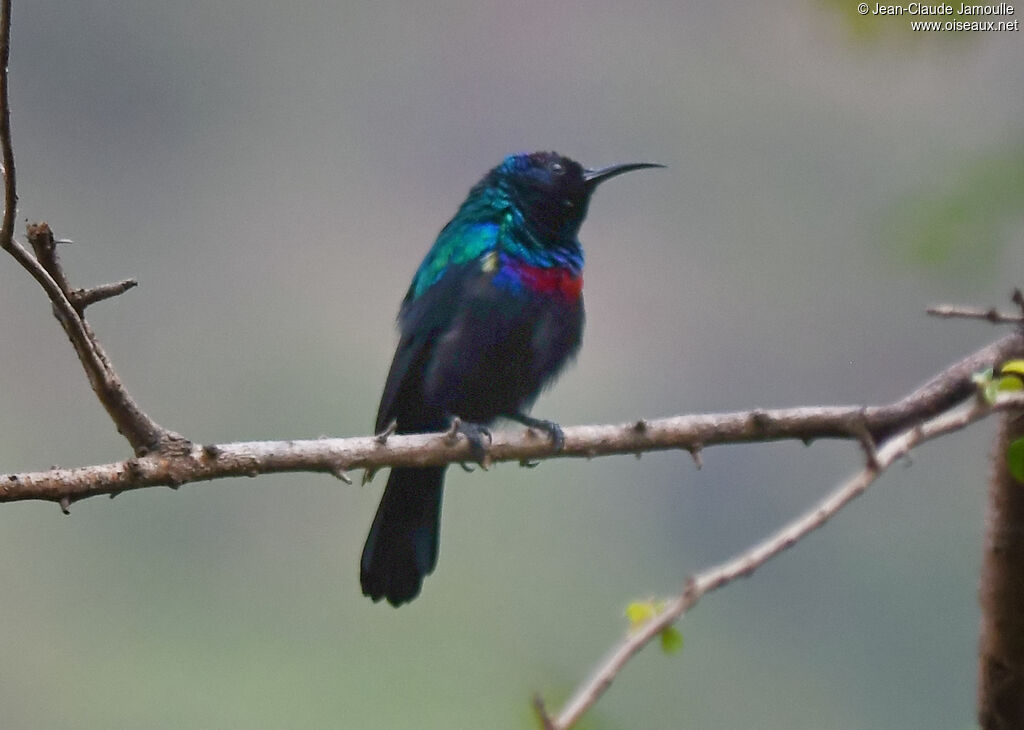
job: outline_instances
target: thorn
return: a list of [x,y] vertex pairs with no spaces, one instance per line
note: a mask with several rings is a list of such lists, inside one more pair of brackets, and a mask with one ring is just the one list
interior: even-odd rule
[[216,445],[210,444],[203,445],[202,450],[205,457],[215,460],[219,458],[222,453],[222,449]]
[[453,444],[458,440],[459,429],[462,422],[460,418],[456,416],[452,420],[449,428],[445,433],[445,438],[448,443]]
[[534,695],[533,702],[533,707],[539,721],[544,730],[555,730],[553,722],[551,718],[548,714],[543,700],[540,694],[538,693]]
[[346,470],[339,466],[332,468],[332,474],[338,479],[342,481],[348,485],[352,485],[353,481]]
[[695,601],[696,593],[698,589],[696,578],[691,574],[686,578],[683,596],[689,602]]
[[702,444],[696,443],[687,448],[687,449],[691,456],[697,470],[701,470],[703,466],[702,455],[701,453],[702,449]]
[[640,460],[642,459],[643,453],[644,452],[638,451],[634,454],[635,459],[639,461]]
[[131,457],[125,463],[125,469],[129,475],[133,480],[141,478],[142,474],[142,469],[137,457]]
[[368,468],[364,470],[361,481],[361,485],[365,485],[371,482],[373,478],[377,472],[377,468]]
[[530,469],[535,468],[540,465],[541,461],[539,460],[532,460],[524,459],[519,461],[519,467],[526,468]]
[[1024,314],[1024,294],[1019,287],[1014,289],[1011,296],[1011,301],[1019,307],[1020,307]]
[[458,462],[460,467],[467,473],[473,473],[475,470],[473,466],[464,462]]
[[389,437],[397,431],[397,419],[392,419],[392,421],[387,425],[383,431],[378,434],[376,434],[374,438],[377,444],[381,445],[385,445]]
[[53,238],[52,243],[57,244],[70,245],[76,243],[72,239],[62,238]]
[[70,515],[70,506],[71,502],[69,496],[62,496],[59,503],[61,511],[65,515]]
[[647,431],[648,426],[647,422],[643,419],[639,419],[633,424],[632,428],[636,433],[641,434]]

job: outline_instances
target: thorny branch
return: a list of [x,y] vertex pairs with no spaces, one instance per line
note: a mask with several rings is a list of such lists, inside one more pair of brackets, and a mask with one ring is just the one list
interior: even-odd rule
[[1024,293],[1019,289],[1014,289],[1010,300],[1022,311],[1015,313],[1003,312],[994,307],[985,308],[959,305],[934,305],[927,309],[928,314],[944,318],[960,318],[982,320],[995,324],[1024,324]]
[[128,441],[138,456],[155,450],[168,451],[184,442],[182,437],[161,427],[141,410],[125,389],[107,356],[84,317],[86,305],[125,292],[133,283],[125,282],[84,290],[72,290],[61,268],[56,252],[56,242],[49,227],[43,223],[28,226],[28,238],[34,251],[34,256],[12,237],[17,202],[16,179],[8,97],[11,5],[10,0],[4,0],[0,6],[0,152],[3,164],[4,208],[3,222],[0,228],[0,247],[9,252],[41,285],[51,300],[54,313],[72,343],[89,379],[91,386],[112,419],[117,429]]
[[[522,462],[561,457],[589,458],[665,450],[683,450],[695,454],[712,445],[801,439],[805,444],[819,438],[842,438],[860,442],[870,454],[892,434],[910,428],[933,415],[947,411],[951,405],[938,406],[962,391],[965,395],[950,405],[964,401],[974,389],[970,375],[1024,351],[1024,336],[1014,332],[957,363],[907,397],[888,405],[809,407],[688,415],[619,424],[566,427],[564,448],[556,453],[547,437],[529,429],[494,433],[487,454],[489,462]],[[434,434],[276,441],[240,442],[204,446],[183,441],[178,448],[159,451],[114,463],[75,468],[0,475],[0,501],[41,500],[70,503],[88,497],[156,486],[172,486],[227,477],[303,471],[324,472],[346,479],[349,470],[360,469],[371,471],[394,466],[433,466],[473,460],[470,446],[464,438],[453,443],[444,433]]]
[[9,93],[8,84],[9,79],[8,70],[9,64],[11,8],[10,0],[3,0],[0,4],[0,158],[2,162],[5,198],[3,219],[0,228],[0,245],[7,251],[13,238],[14,221],[17,203],[13,147],[10,125]]

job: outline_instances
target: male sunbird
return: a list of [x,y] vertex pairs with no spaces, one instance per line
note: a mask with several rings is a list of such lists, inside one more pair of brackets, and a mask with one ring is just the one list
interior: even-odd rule
[[[486,426],[501,416],[546,433],[559,448],[564,439],[559,425],[525,414],[540,392],[579,350],[584,322],[582,293],[584,254],[577,236],[597,184],[623,173],[662,165],[633,162],[592,170],[553,152],[511,155],[475,184],[451,221],[442,230],[413,277],[398,314],[400,337],[379,406],[375,432],[426,433],[453,428],[467,438],[478,458],[485,453]],[[434,570],[438,555],[440,508],[445,467],[393,468],[361,555],[361,591],[376,602],[383,598],[396,607],[418,596],[423,578]]]

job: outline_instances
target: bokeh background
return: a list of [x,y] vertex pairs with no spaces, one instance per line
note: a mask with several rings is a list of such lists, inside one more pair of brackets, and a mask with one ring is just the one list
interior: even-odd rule
[[[985,324],[935,321],[922,312],[932,302],[1004,303],[1011,286],[1024,284],[1024,42],[1018,33],[911,33],[908,18],[859,17],[851,2],[270,2],[140,3],[127,0],[16,1],[11,65],[13,124],[22,219],[46,221],[75,243],[63,256],[76,285],[136,276],[141,287],[89,314],[131,392],[158,421],[200,442],[367,434],[395,342],[394,313],[418,261],[472,184],[509,152],[552,148],[592,165],[652,159],[670,167],[621,178],[599,190],[586,223],[588,328],[580,360],[534,410],[565,424],[613,422],[697,411],[892,400],[997,334]],[[7,504],[0,509],[0,698],[4,728],[531,728],[534,691],[555,707],[624,631],[628,601],[678,592],[687,575],[760,539],[860,466],[854,444],[814,443],[713,448],[698,473],[686,453],[548,463],[533,471],[503,464],[486,474],[449,472],[439,567],[416,602],[397,611],[361,597],[356,563],[384,478],[360,489],[320,475],[265,477],[143,491],[76,504],[67,518],[53,504]],[[745,581],[707,599],[681,624],[686,648],[671,658],[652,648],[636,660],[587,718],[585,728],[972,728],[986,461],[995,424],[987,423],[923,449],[824,529]],[[11,261],[1,261],[0,469],[11,471],[107,462],[129,454],[94,397],[38,286]]]

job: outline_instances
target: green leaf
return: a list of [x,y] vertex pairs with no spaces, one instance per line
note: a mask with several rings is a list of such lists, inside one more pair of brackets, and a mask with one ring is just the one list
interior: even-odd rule
[[1004,362],[999,368],[999,376],[996,382],[998,391],[1018,391],[1024,389],[1024,360],[1018,359]]
[[999,368],[1001,374],[1013,374],[1019,376],[1024,377],[1024,360],[1018,359],[1005,362]]
[[1024,381],[1017,374],[1009,374],[1007,375],[1003,375],[996,381],[997,391],[1019,391],[1024,389]]
[[651,619],[656,614],[656,608],[653,600],[635,601],[630,603],[627,607],[625,613],[630,624],[630,628],[635,630]]
[[661,649],[665,654],[669,655],[680,652],[683,647],[683,637],[680,631],[673,626],[668,626],[660,634]]
[[1024,438],[1020,438],[1010,443],[1007,449],[1006,460],[1007,458],[1007,467],[1012,476],[1019,482],[1024,483]]

